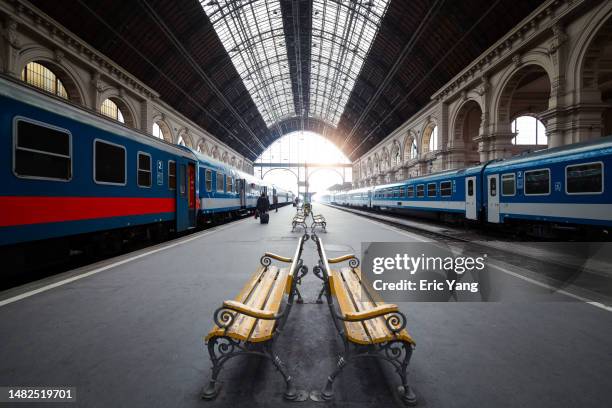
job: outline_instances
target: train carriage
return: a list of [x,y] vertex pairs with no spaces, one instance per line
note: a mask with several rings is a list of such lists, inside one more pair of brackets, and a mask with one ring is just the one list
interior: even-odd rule
[[197,186],[196,159],[189,150],[145,135],[53,97],[0,78],[0,123],[2,168],[0,178],[3,187],[0,197],[0,244],[5,245],[50,238],[149,225],[180,231],[196,227]]
[[582,225],[587,226],[612,226],[612,181],[610,177],[605,177],[606,170],[612,168],[612,138],[608,137],[594,141],[546,150],[493,163],[486,167],[483,177],[486,182],[486,206],[487,222],[495,224],[525,221],[541,223],[556,226]]

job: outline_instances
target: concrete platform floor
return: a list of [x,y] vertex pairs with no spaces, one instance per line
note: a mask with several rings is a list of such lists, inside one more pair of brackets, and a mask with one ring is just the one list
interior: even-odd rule
[[[233,298],[255,268],[264,250],[292,256],[300,232],[291,233],[289,223],[294,208],[286,207],[271,215],[270,224],[264,227],[251,218],[85,268],[48,282],[89,272],[97,273],[0,306],[0,386],[77,386],[77,402],[69,407],[269,407],[273,406],[388,407],[397,405],[392,393],[398,379],[374,360],[348,366],[336,382],[336,400],[328,403],[305,402],[291,403],[282,401],[283,380],[270,363],[254,358],[229,363],[221,376],[225,386],[215,402],[202,401],[198,396],[210,373],[210,363],[201,338],[212,326],[212,312],[226,299]],[[408,326],[418,345],[411,364],[410,379],[423,407],[610,407],[612,402],[609,386],[612,375],[612,313],[581,302],[536,303],[417,303],[400,305],[408,318]],[[341,348],[326,306],[313,303],[321,282],[309,273],[301,286],[307,304],[295,306],[277,348],[302,389],[319,389],[335,363],[335,355]],[[418,240],[417,236],[334,209],[315,205],[315,210],[327,216],[330,232],[321,234],[331,257],[347,252],[359,252],[361,241],[395,241]],[[316,250],[310,240],[304,250],[304,261],[310,267],[316,263]],[[530,283],[508,275],[513,286],[530,291]]]

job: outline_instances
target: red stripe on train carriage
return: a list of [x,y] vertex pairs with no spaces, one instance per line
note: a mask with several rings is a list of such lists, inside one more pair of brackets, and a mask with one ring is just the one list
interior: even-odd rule
[[58,197],[36,196],[0,196],[0,226],[10,226],[56,222],[139,215],[175,212],[176,207],[175,198],[143,198],[121,197]]

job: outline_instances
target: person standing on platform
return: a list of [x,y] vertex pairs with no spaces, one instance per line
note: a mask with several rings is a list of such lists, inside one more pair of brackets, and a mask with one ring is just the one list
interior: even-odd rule
[[278,197],[275,193],[273,196],[273,205],[275,209],[275,212],[278,212]]
[[270,205],[269,201],[265,193],[266,192],[262,192],[260,197],[258,199],[256,205],[257,212],[260,217],[264,214],[268,212]]

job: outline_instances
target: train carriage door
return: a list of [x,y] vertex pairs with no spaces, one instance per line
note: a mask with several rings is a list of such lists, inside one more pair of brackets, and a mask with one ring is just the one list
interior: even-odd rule
[[499,174],[487,175],[487,221],[491,223],[499,223]]
[[194,228],[196,225],[196,180],[195,163],[189,163],[188,165],[187,180],[188,206],[189,224],[188,228]]
[[246,180],[244,179],[238,179],[237,182],[238,189],[240,200],[240,206],[242,209],[246,208],[247,203],[246,202]]
[[187,169],[186,164],[178,162],[177,165],[177,177],[176,200],[176,227],[179,232],[187,229],[189,225],[188,218],[188,207],[186,183],[186,177]]
[[477,220],[477,211],[476,188],[476,177],[465,177],[465,203],[466,219]]

